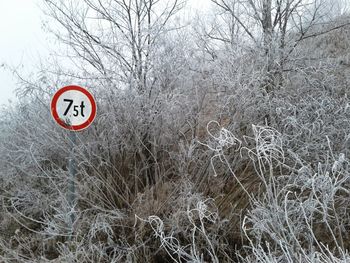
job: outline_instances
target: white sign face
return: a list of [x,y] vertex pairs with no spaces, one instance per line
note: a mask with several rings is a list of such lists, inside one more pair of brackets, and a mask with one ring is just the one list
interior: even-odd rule
[[66,129],[78,131],[84,129],[90,125],[94,119],[96,114],[96,104],[94,99],[90,93],[85,89],[81,87],[77,86],[67,86],[57,91],[52,100],[51,104],[51,108],[52,114],[57,123],[61,126]]
[[81,92],[75,90],[71,90],[63,93],[59,98],[57,102],[56,109],[58,115],[60,119],[73,126],[80,125],[86,122],[91,114],[92,106],[87,96]]

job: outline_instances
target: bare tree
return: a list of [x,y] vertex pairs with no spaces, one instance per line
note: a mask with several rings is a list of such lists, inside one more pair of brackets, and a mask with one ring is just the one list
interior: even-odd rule
[[182,0],[172,0],[162,4],[160,0],[120,0],[116,1],[98,0],[69,1],[57,0],[45,0],[49,16],[53,17],[65,30],[66,34],[57,33],[58,38],[72,48],[77,56],[90,65],[104,77],[110,80],[121,81],[130,88],[136,88],[139,92],[143,92],[150,88],[154,80],[149,74],[152,69],[151,60],[156,44],[158,37],[165,31],[167,31],[166,25],[170,18],[180,10],[184,3]]
[[[250,0],[246,1],[234,0],[212,0],[212,2],[232,18],[230,28],[237,28],[235,32],[241,35],[240,39],[248,42],[254,48],[258,48],[261,52],[265,61],[264,67],[264,71],[266,75],[266,81],[263,85],[267,91],[282,84],[282,73],[290,55],[299,43],[306,39],[320,35],[350,24],[347,20],[341,24],[326,26],[320,29],[315,30],[318,25],[324,25],[332,19],[331,12],[333,4],[326,0]],[[230,43],[233,39],[217,37],[217,31],[213,30],[207,33],[210,38]]]

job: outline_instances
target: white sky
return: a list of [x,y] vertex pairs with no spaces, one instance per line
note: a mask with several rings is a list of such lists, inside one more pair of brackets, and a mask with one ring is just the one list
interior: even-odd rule
[[[44,33],[41,29],[41,19],[42,15],[40,10],[37,5],[38,1],[36,0],[0,0],[0,8],[1,12],[0,21],[0,66],[5,63],[12,67],[18,67],[23,66],[22,69],[26,71],[30,71],[32,66],[35,64],[39,57],[47,54]],[[0,67],[0,104],[8,103],[8,99],[15,99],[14,90],[16,86],[16,82],[11,73],[3,67]]]
[[[50,45],[47,39],[51,36],[47,36],[43,31],[41,27],[44,16],[39,7],[40,0],[0,0],[0,7],[1,13],[0,18],[0,105],[6,104],[11,100],[15,100],[15,96],[14,91],[17,86],[15,79],[10,71],[1,66],[4,63],[17,68],[21,71],[27,72],[35,72],[34,66],[38,63],[40,57],[43,59],[48,56],[48,48]],[[189,5],[195,9],[200,10],[204,7],[208,7],[209,0],[189,0]]]

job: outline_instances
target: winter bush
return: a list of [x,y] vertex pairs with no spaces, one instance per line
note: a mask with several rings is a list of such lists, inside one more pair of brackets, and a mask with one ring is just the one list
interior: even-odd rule
[[[0,262],[348,262],[350,245],[349,191],[350,185],[348,140],[349,136],[348,70],[349,34],[348,17],[344,14],[331,21],[325,16],[310,20],[309,14],[320,15],[308,5],[290,11],[287,4],[305,1],[277,1],[290,16],[285,29],[280,21],[271,37],[257,18],[265,12],[258,5],[255,16],[251,5],[245,11],[251,17],[246,21],[235,11],[247,4],[242,2],[213,1],[222,16],[215,14],[211,26],[200,20],[191,27],[180,19],[183,2],[170,1],[168,6],[146,6],[159,3],[151,1],[91,1],[45,0],[45,10],[54,21],[61,23],[63,29],[57,38],[69,47],[68,55],[78,67],[72,70],[56,57],[36,73],[26,77],[15,71],[19,81],[18,93],[19,101],[2,108],[0,112],[0,167],[1,193]],[[72,147],[68,133],[57,126],[51,118],[49,104],[56,87],[75,82],[92,90],[99,106],[95,122],[87,130],[77,133],[77,143]],[[68,159],[72,156],[78,166],[75,179],[76,193],[73,203],[67,186],[72,182],[68,170]],[[314,7],[328,1],[314,1]],[[292,22],[298,15],[301,20]]]

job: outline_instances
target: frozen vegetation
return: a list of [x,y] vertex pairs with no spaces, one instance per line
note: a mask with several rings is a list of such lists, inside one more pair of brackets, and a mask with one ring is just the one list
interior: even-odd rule
[[[159,0],[42,0],[42,8],[47,16],[48,33],[60,43],[60,48],[29,77],[13,70],[19,81],[17,90],[19,102],[2,108],[0,114],[0,178],[1,182],[0,235],[0,262],[7,262],[237,262],[302,262],[350,262],[350,103],[350,17],[347,12],[346,2],[328,0],[212,0],[210,10],[205,14],[188,16],[186,2]],[[86,87],[95,95],[98,108],[96,119],[88,129],[78,133],[73,155],[77,165],[76,194],[73,207],[68,197],[70,144],[69,134],[53,121],[50,112],[50,100],[57,88],[73,83]]]

